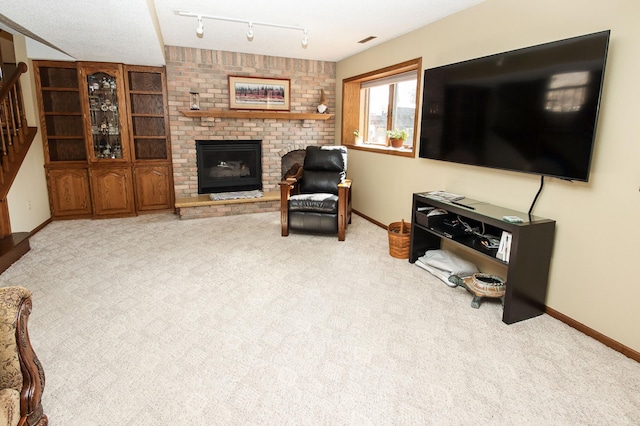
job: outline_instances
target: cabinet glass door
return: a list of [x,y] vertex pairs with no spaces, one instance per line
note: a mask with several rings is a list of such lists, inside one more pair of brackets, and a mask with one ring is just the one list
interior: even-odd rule
[[123,159],[123,149],[121,136],[122,132],[120,121],[120,106],[118,100],[118,79],[114,76],[108,74],[104,72],[98,72],[87,75],[87,83],[89,98],[90,121],[93,146],[94,158],[99,159]]

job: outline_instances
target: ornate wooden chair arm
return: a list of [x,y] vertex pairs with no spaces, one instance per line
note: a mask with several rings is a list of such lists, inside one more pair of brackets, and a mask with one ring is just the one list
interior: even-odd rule
[[41,400],[45,384],[45,378],[44,371],[40,362],[34,351],[30,341],[27,324],[32,308],[32,301],[30,297],[23,300],[21,304],[18,312],[16,334],[20,364],[23,377],[23,386],[20,399],[21,403],[21,420],[19,425],[32,426],[45,426],[49,423],[47,417],[43,412]]
[[32,307],[31,292],[22,286],[0,287],[0,319],[3,345],[2,346],[2,366],[0,370],[4,389],[16,393],[15,407],[9,407],[15,415],[20,415],[18,426],[44,426],[48,424],[47,416],[43,412],[41,399],[45,384],[45,376],[42,366],[31,345],[28,329],[28,322]]

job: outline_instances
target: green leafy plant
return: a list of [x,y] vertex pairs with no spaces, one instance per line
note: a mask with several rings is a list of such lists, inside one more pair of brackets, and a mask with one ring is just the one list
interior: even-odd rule
[[355,137],[358,138],[360,137],[360,133],[358,129],[354,129],[352,132]]
[[386,133],[389,138],[394,139],[399,139],[404,141],[408,138],[409,134],[407,130],[405,129],[399,130],[401,129],[396,128],[392,130],[388,130]]

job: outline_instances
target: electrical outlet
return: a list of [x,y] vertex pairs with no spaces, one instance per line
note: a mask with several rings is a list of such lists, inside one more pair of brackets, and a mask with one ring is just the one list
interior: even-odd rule
[[32,207],[31,200],[28,200],[28,210],[32,210]]

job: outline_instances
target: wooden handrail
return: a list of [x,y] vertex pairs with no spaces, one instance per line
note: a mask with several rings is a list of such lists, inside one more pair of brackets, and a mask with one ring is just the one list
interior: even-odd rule
[[21,61],[17,66],[16,71],[8,78],[0,82],[0,99],[4,99],[7,95],[12,87],[18,82],[21,75],[27,72],[28,68],[26,64]]

